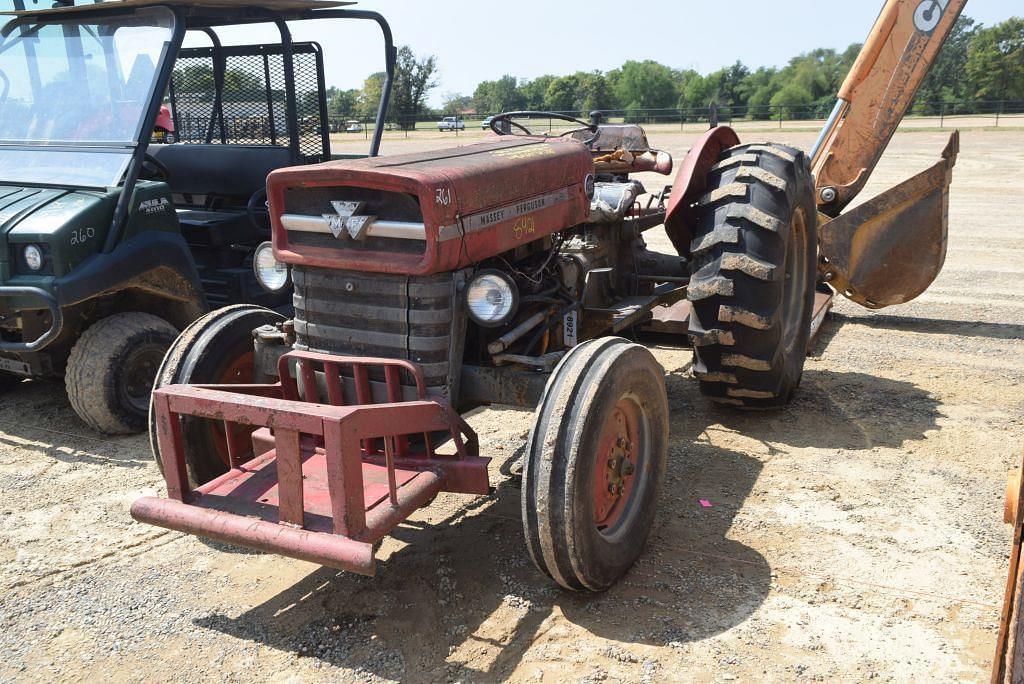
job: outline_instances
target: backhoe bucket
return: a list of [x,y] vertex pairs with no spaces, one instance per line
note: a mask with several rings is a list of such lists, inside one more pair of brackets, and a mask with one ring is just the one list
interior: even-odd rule
[[819,269],[825,281],[848,298],[868,308],[878,309],[911,301],[925,291],[937,277],[945,261],[948,229],[948,192],[959,148],[959,132],[953,132],[939,162],[932,167],[863,204],[819,226],[820,262]]

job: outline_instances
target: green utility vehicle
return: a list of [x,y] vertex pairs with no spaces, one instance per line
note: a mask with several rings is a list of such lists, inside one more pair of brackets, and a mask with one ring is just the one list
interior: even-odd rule
[[[15,0],[10,20],[0,31],[0,392],[12,392],[24,378],[64,378],[72,407],[88,425],[106,434],[144,430],[153,379],[168,347],[183,329],[208,310],[231,304],[254,304],[283,311],[292,305],[288,270],[274,261],[266,203],[265,177],[274,169],[331,160],[323,52],[318,43],[293,41],[290,26],[297,21],[356,18],[376,22],[384,34],[386,76],[369,156],[377,155],[396,56],[388,23],[374,12],[340,8],[348,3],[311,0],[124,0],[33,9],[31,0]],[[221,27],[261,24],[276,30],[281,40],[271,44],[229,45],[221,40]],[[225,379],[241,380],[252,369],[238,364],[223,371]],[[187,33],[206,45],[183,48]]]

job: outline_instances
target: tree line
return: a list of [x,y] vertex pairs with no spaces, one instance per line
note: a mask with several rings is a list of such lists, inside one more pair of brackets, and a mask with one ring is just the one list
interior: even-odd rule
[[[480,116],[525,109],[584,113],[598,109],[636,111],[659,109],[691,110],[715,105],[738,117],[765,118],[780,116],[791,119],[809,117],[831,108],[838,89],[859,52],[861,44],[852,44],[843,51],[820,48],[794,57],[783,68],[763,67],[752,69],[740,62],[705,75],[690,69],[678,70],[652,60],[630,60],[617,69],[522,79],[509,75],[480,83],[471,94],[448,93],[440,110],[427,107],[426,98],[438,86],[436,56],[417,57],[407,45],[399,50],[388,121],[402,125],[430,116],[456,115],[474,111]],[[988,28],[963,15],[956,24],[919,92],[913,110],[917,114],[937,114],[942,103],[976,100],[1024,101],[1024,19],[1014,17]],[[375,115],[385,74],[379,72],[367,78],[362,89],[329,90],[329,109],[331,116],[372,119]]]

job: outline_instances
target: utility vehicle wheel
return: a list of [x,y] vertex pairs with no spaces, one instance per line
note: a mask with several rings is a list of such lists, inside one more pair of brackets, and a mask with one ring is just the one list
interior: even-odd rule
[[741,145],[724,152],[710,173],[707,194],[699,201],[688,297],[693,306],[689,329],[694,346],[694,370],[703,393],[718,402],[749,408],[767,408],[785,405],[800,383],[808,342],[816,281],[817,239],[813,180],[806,157],[798,149],[774,144]]
[[619,338],[606,337],[577,346],[562,360],[547,383],[527,445],[522,491],[522,517],[528,551],[538,568],[568,590],[601,591],[608,588],[627,572],[643,550],[651,526],[665,468],[668,432],[668,406],[663,370],[647,349]]
[[96,431],[106,434],[129,434],[144,431],[150,395],[157,370],[166,351],[178,334],[177,329],[165,320],[147,313],[131,312],[114,315],[99,321],[88,328],[73,347],[68,360],[65,376],[66,389],[71,405],[80,418]]
[[[283,316],[269,309],[251,305],[234,305],[212,312],[194,322],[174,342],[165,356],[157,374],[154,388],[175,384],[248,384],[254,380],[254,352],[253,331],[261,326],[275,324],[285,320]],[[222,422],[193,418],[182,418],[181,429],[188,474],[193,486],[203,484],[228,471],[229,462],[226,438]],[[151,404],[149,414],[149,432],[152,451],[158,465],[163,468],[156,436],[156,418]],[[241,444],[248,444],[251,430],[235,425]]]

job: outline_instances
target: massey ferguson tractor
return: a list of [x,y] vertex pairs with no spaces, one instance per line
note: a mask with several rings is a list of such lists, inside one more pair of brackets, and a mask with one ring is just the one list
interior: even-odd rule
[[[849,212],[844,210],[865,184],[966,0],[889,0],[843,87],[835,110],[811,153],[775,143],[743,144],[727,126],[711,129],[685,156],[670,188],[649,194],[631,174],[673,171],[670,155],[652,149],[642,128],[533,112],[508,113],[492,119],[489,140],[449,150],[277,170],[267,180],[275,256],[294,282],[294,319],[245,304],[216,311],[190,326],[171,348],[160,369],[151,406],[152,447],[166,478],[168,497],[138,499],[131,514],[142,522],[372,575],[375,546],[389,531],[441,492],[489,493],[488,463],[462,413],[490,403],[535,408],[535,423],[526,444],[522,482],[522,522],[529,554],[542,571],[568,590],[602,591],[619,579],[643,552],[666,467],[670,415],[663,370],[647,348],[628,340],[656,317],[673,317],[688,328],[695,378],[711,400],[752,410],[783,406],[798,387],[810,337],[836,291],[872,309],[906,302],[926,290],[945,258],[948,189],[957,150],[955,137],[934,167]],[[677,254],[648,250],[643,235],[663,225]],[[533,117],[566,119],[571,125],[559,136],[531,132]],[[226,369],[252,369],[248,384],[219,384]]]

